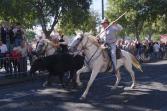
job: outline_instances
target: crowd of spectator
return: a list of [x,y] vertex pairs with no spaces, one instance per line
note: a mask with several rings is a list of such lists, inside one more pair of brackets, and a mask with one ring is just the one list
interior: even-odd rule
[[[13,73],[13,68],[11,67],[14,67],[15,78],[17,71],[20,77],[20,75],[24,76],[28,76],[26,74],[27,69],[27,65],[26,56],[28,55],[27,52],[27,47],[25,46],[24,39],[25,30],[21,28],[21,24],[19,23],[16,24],[16,28],[14,28],[14,26],[12,26],[9,27],[9,25],[5,23],[2,26],[0,31],[1,35],[0,46],[0,69],[2,69],[4,67],[6,71],[6,74],[10,74]],[[6,76],[9,77],[11,77],[11,75]]]
[[154,42],[152,41],[154,40],[149,41],[147,40],[144,42],[135,41],[135,40],[128,42],[127,40],[124,44],[123,38],[121,41],[117,43],[117,46],[121,49],[125,50],[129,52],[135,56],[137,60],[142,61],[145,59],[152,61],[154,60],[163,59],[165,57],[167,57],[167,41],[166,43]]

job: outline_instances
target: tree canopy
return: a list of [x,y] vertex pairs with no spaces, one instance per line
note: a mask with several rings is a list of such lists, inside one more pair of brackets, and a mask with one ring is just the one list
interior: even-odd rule
[[70,23],[74,25],[83,24],[88,17],[89,13],[89,8],[92,2],[92,0],[1,0],[0,3],[0,11],[1,9],[0,15],[3,19],[3,21],[11,22],[12,23],[19,22],[23,24],[24,24],[24,26],[31,28],[35,25],[40,24],[42,28],[42,29],[46,36],[50,36],[51,33],[54,28],[55,25],[59,23],[59,21],[60,17],[63,22],[62,24],[67,25],[65,24]]
[[35,35],[37,34],[33,31],[27,31],[25,35],[26,39],[29,41],[36,41]]
[[66,24],[65,25],[62,19],[60,19],[60,24],[56,27],[55,31],[56,30],[59,28],[60,28],[62,29],[64,34],[68,36],[75,35],[75,31],[78,30],[78,29],[83,31],[84,32],[90,32],[90,31],[94,34],[92,35],[96,35],[97,31],[96,29],[97,25],[101,24],[100,23],[100,20],[98,12],[97,12],[93,10],[92,10],[89,12],[88,19],[87,18],[84,20],[85,21],[81,23],[76,25],[70,22]]
[[[120,16],[120,15],[126,11],[128,12],[122,19],[118,21],[124,28],[124,29],[127,28],[121,33],[125,33],[125,31],[127,35],[133,33],[135,33],[136,39],[139,40],[140,35],[145,27],[143,26],[147,26],[148,27],[147,29],[148,31],[148,28],[152,28],[152,25],[157,22],[160,18],[166,14],[167,10],[167,6],[166,8],[167,3],[166,0],[108,0],[108,5],[106,13],[105,11],[105,16],[108,18],[112,18],[113,20]],[[164,24],[166,21],[166,17],[164,20]],[[146,28],[145,31],[146,33]],[[145,23],[146,22],[148,23]]]

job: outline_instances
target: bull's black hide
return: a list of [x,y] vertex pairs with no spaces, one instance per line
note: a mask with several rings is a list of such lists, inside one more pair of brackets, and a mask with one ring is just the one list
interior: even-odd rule
[[59,75],[61,83],[62,83],[63,88],[65,88],[65,85],[63,83],[63,78],[64,72],[70,71],[70,77],[67,82],[66,84],[66,86],[71,79],[72,79],[74,71],[77,70],[81,69],[84,63],[84,57],[83,57],[79,55],[78,55],[74,57],[72,56],[74,55],[66,53],[64,54],[58,54],[45,57],[41,58],[38,59],[34,61],[31,67],[30,72],[30,73],[34,73],[36,71],[40,69],[46,69],[49,73],[48,79],[48,83],[50,83],[50,76],[53,75]]

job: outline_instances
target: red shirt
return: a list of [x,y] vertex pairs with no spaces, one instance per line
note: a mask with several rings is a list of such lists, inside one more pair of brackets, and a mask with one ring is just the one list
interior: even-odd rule
[[[23,54],[17,53],[13,51],[12,53],[12,57],[14,57],[13,60],[18,60],[18,62],[20,62],[20,58],[19,57],[23,56],[21,55]],[[19,58],[16,58],[17,57]]]

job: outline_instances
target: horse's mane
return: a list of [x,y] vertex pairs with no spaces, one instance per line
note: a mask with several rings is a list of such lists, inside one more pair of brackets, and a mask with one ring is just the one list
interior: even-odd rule
[[87,36],[91,43],[93,44],[100,49],[105,49],[106,47],[100,45],[97,41],[94,36],[91,35],[91,31],[90,33],[86,33],[84,34],[81,32],[77,33],[84,36]]
[[48,42],[50,44],[48,45],[55,46],[57,45],[53,42],[47,39],[42,39],[41,42],[42,40]]

